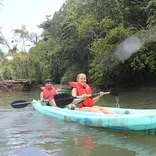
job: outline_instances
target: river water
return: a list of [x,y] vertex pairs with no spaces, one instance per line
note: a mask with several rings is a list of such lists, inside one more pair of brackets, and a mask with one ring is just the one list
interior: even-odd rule
[[[128,132],[107,130],[100,128],[96,128],[83,126],[75,123],[71,123],[58,120],[41,114],[34,110],[31,104],[24,108],[20,109],[15,109],[10,106],[10,103],[15,100],[24,100],[31,101],[34,99],[39,99],[39,90],[34,90],[27,92],[20,92],[6,93],[0,92],[0,155],[3,156],[96,156],[152,156],[156,155],[156,136],[145,136],[132,132]],[[120,97],[119,101],[120,107],[125,108],[144,108],[142,109],[151,108],[156,108],[156,92],[152,91],[148,92],[140,91],[135,91],[131,92],[120,92]],[[116,101],[113,96],[109,95],[104,95],[97,104],[100,105],[116,107]]]

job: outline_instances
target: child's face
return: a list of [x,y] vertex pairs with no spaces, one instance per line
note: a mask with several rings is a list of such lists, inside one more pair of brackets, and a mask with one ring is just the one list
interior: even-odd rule
[[78,83],[80,83],[82,85],[86,84],[86,75],[82,74],[80,74],[77,79]]

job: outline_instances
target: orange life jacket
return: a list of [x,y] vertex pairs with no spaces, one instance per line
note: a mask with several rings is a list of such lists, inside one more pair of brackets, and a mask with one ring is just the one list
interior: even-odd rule
[[41,89],[43,92],[44,99],[48,99],[49,101],[54,99],[54,95],[57,93],[54,87],[53,88],[53,85],[51,89],[47,89],[46,87],[41,87]]
[[[73,86],[71,87],[76,88],[77,94],[79,96],[83,95],[84,94],[92,94],[92,92],[91,87],[87,84],[86,84],[83,86],[80,84],[76,82],[68,82],[70,86]],[[88,97],[87,99],[82,102],[78,105],[79,108],[84,107],[91,107],[95,104],[93,104],[93,100],[92,97]]]

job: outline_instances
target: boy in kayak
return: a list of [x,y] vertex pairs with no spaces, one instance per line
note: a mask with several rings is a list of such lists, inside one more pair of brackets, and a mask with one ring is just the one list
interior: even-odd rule
[[[103,107],[98,106],[94,106],[94,104],[103,94],[104,96],[104,92],[100,92],[100,95],[94,98],[86,96],[89,94],[92,94],[92,91],[90,86],[86,83],[86,79],[87,79],[85,74],[83,73],[81,73],[77,75],[77,82],[69,83],[73,88],[71,92],[72,96],[74,97],[79,96],[83,96],[83,97],[79,99],[75,99],[72,103],[79,103],[75,109],[77,110],[84,111],[99,113],[110,114],[115,114],[115,113]],[[68,109],[70,106],[69,104]]]
[[52,84],[52,80],[51,79],[47,79],[45,82],[45,87],[41,87],[42,92],[40,94],[40,100],[43,105],[46,101],[47,105],[51,105],[52,106],[57,107],[54,99],[54,95],[57,94],[58,94],[56,90]]

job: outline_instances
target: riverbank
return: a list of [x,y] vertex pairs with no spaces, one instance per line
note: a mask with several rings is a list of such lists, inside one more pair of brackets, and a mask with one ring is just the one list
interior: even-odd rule
[[[44,86],[44,84],[39,84],[32,82],[34,81],[28,80],[6,80],[4,81],[0,81],[0,92],[10,92],[23,91],[27,91],[37,87],[40,88],[42,86]],[[130,84],[117,86],[111,85],[109,86],[101,84],[95,85],[91,85],[92,88],[94,93],[96,92],[103,91],[107,91],[112,88],[116,88],[120,91],[156,91],[156,84],[154,83],[152,84],[141,86],[134,84]],[[64,84],[63,87],[65,89],[71,89],[71,88],[68,84]],[[58,89],[60,88],[60,84],[54,84],[54,86],[57,90]]]
[[4,81],[0,81],[0,91],[3,92],[1,91],[7,92],[22,91],[30,90],[32,87],[32,81],[30,80],[2,80]]

